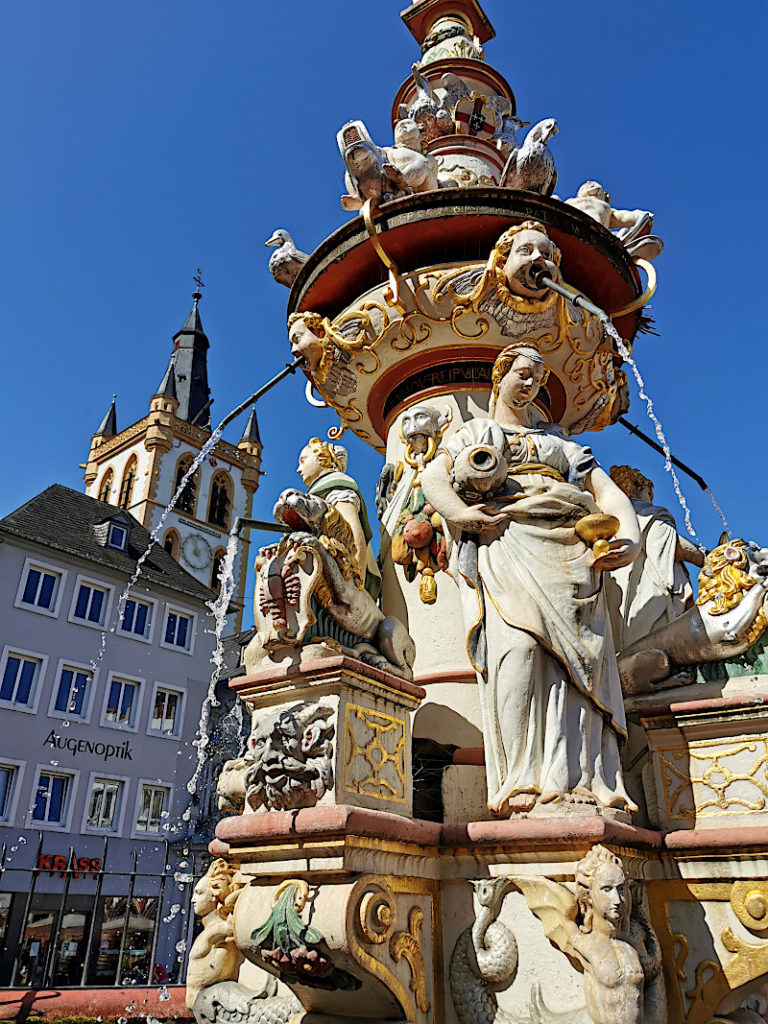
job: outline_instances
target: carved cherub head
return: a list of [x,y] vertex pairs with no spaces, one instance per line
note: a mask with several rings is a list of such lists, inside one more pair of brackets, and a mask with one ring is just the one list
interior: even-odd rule
[[505,347],[496,359],[492,372],[492,398],[489,413],[492,417],[498,403],[512,408],[524,408],[534,401],[541,387],[545,385],[549,376],[549,371],[537,344],[534,340],[526,339]]
[[215,911],[223,918],[230,914],[242,884],[234,879],[238,868],[223,858],[216,858],[210,865],[205,875],[203,875],[194,888],[192,898],[192,908],[198,916],[203,917]]
[[613,932],[622,932],[631,907],[629,890],[621,859],[599,843],[591,849],[579,863],[576,870],[576,893],[581,919],[580,930],[585,933],[592,932],[596,917],[606,923]]
[[304,368],[314,374],[319,369],[324,353],[324,341],[326,336],[325,323],[322,317],[315,313],[309,311],[292,313],[288,319],[289,340],[293,357],[302,356],[304,359]]
[[560,251],[550,239],[543,225],[534,221],[526,221],[507,230],[497,243],[496,251],[507,257],[502,270],[508,286],[512,294],[531,299],[539,299],[547,294],[548,289],[536,286],[533,276],[536,271],[543,271],[554,280],[559,280]]
[[627,465],[611,466],[610,477],[629,498],[644,501],[649,504],[653,502],[654,488],[653,482],[636,469]]
[[433,407],[425,405],[417,405],[406,412],[401,420],[400,429],[401,439],[405,442],[407,450],[410,455],[427,454],[427,461],[433,456],[438,442],[451,420],[451,410],[447,405],[441,413]]
[[587,197],[594,198],[610,204],[610,196],[599,182],[589,180],[583,183],[579,188],[577,194],[578,198]]
[[253,811],[265,806],[266,810],[290,810],[302,807],[312,807],[319,801],[333,782],[332,758],[334,733],[333,712],[330,707],[308,702],[303,702],[265,716],[254,726],[248,741],[250,767],[246,774],[246,799]]
[[399,120],[396,124],[394,130],[394,141],[396,146],[413,150],[420,153],[422,152],[422,137],[419,125],[412,117],[407,117]]

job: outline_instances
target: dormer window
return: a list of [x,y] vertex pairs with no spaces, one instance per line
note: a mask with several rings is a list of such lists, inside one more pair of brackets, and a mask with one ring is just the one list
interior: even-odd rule
[[125,550],[128,534],[127,530],[123,527],[114,523],[110,523],[108,528],[107,545],[120,550]]

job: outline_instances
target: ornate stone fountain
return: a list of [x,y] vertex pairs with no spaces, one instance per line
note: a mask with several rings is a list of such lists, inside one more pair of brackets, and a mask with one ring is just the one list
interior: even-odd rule
[[[493,30],[477,0],[418,0],[401,16],[423,52],[394,99],[392,146],[374,144],[362,120],[346,122],[337,137],[346,172],[342,206],[355,215],[309,255],[298,252],[286,231],[275,232],[271,271],[289,290],[289,341],[314,390],[348,428],[385,458],[375,504],[382,527],[380,574],[370,559],[368,518],[341,446],[315,438],[304,449],[299,467],[309,492],[284,491],[274,510],[284,538],[260,554],[255,601],[256,636],[245,653],[246,675],[231,683],[253,719],[246,755],[226,766],[219,785],[222,818],[197,898],[204,928],[190,954],[189,1003],[201,1021],[407,1022],[688,1022],[756,1020],[768,971],[766,678],[761,672],[768,551],[726,536],[706,555],[678,537],[673,520],[629,466],[604,473],[579,435],[610,428],[630,404],[624,362],[647,321],[643,309],[656,285],[652,260],[662,249],[649,211],[614,209],[600,183],[587,182],[571,200],[555,199],[554,118],[522,123],[509,85],[483,58]],[[683,562],[704,565],[695,605]],[[431,786],[430,821],[417,815]]]

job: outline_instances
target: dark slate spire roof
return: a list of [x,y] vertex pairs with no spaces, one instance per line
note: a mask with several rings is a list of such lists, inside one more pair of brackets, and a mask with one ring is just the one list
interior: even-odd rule
[[116,415],[116,395],[114,395],[110,406],[95,434],[109,437],[113,437],[117,434]]
[[156,396],[170,397],[176,399],[177,395],[174,366],[172,358],[156,393]]
[[174,337],[174,349],[171,362],[174,370],[176,394],[179,404],[176,414],[178,418],[210,430],[210,392],[207,375],[207,353],[209,342],[203,330],[197,304],[202,295],[198,290],[193,295],[194,305],[181,329]]
[[258,425],[255,408],[252,406],[249,417],[242,435],[241,441],[248,441],[261,445]]
[[[108,567],[129,578],[136,568],[137,562],[150,543],[149,533],[133,516],[114,506],[61,485],[54,484],[0,521],[0,538],[14,537]],[[190,574],[159,544],[155,544],[142,567],[142,579],[202,601],[210,601],[215,593]],[[97,527],[111,519],[129,526],[129,538],[124,550],[107,547],[99,541]]]

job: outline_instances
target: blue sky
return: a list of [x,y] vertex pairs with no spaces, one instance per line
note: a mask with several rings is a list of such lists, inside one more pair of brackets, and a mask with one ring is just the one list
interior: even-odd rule
[[[403,0],[261,3],[245,0],[135,0],[130,4],[92,0],[0,0],[3,159],[0,163],[0,278],[5,379],[1,515],[56,481],[79,489],[91,434],[116,391],[120,428],[141,418],[167,364],[172,336],[188,313],[194,268],[200,265],[207,283],[200,312],[211,343],[209,367],[215,421],[281,367],[289,355],[284,324],[288,291],[271,281],[264,242],[275,227],[287,227],[307,252],[349,217],[339,206],[343,174],[334,134],[347,118],[361,117],[379,143],[388,144],[391,100],[419,51],[398,16]],[[720,499],[736,533],[768,544],[764,521],[768,484],[762,454],[765,425],[763,296],[766,291],[764,137],[766,5],[756,0],[733,5],[652,0],[642,6],[606,2],[531,4],[484,0],[498,37],[486,45],[486,57],[510,82],[525,120],[557,116],[561,131],[552,144],[563,199],[590,177],[602,181],[618,206],[651,208],[667,248],[656,262],[660,284],[652,307],[660,337],[640,337],[635,352],[675,453],[702,473]],[[335,418],[305,405],[302,381],[291,378],[258,407],[266,469],[254,514],[267,516],[277,492],[294,481],[297,452],[309,435],[323,434]],[[589,438],[602,464],[634,463],[657,482],[657,500],[676,508],[662,460],[618,426]],[[697,486],[683,480],[701,540],[715,544],[720,522]],[[371,498],[381,459],[351,437],[350,468]],[[650,431],[634,389],[630,419]],[[238,438],[242,421],[226,435]]]

